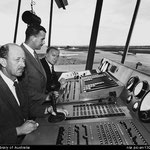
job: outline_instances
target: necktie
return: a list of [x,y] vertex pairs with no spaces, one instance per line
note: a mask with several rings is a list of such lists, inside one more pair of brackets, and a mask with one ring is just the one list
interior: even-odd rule
[[38,59],[38,57],[36,51],[34,51],[34,56],[37,62],[39,62]]
[[[14,84],[17,97],[19,101],[20,101],[21,97],[20,92],[19,93],[20,89],[17,82],[15,80]],[[17,101],[18,104],[21,105],[19,104],[21,103]]]
[[52,71],[51,69],[53,75],[54,71],[54,65],[52,65],[51,67]]
[[39,66],[39,68],[45,77],[46,79],[46,76],[45,71],[43,67],[37,54],[35,50],[34,51],[34,56]]

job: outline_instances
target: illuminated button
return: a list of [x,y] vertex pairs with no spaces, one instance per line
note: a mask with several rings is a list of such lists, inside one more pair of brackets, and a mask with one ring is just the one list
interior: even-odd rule
[[139,106],[139,102],[135,102],[133,105],[132,109],[133,111],[137,111],[137,110]]
[[132,92],[135,86],[139,81],[139,79],[136,75],[135,77],[131,77],[128,81],[126,87],[128,91]]
[[138,83],[135,87],[133,92],[135,97],[139,98],[139,99],[143,97],[143,96],[146,92],[148,88],[148,86],[149,86],[147,81],[142,81]]
[[126,101],[128,103],[130,103],[133,98],[133,96],[131,95],[129,95]]

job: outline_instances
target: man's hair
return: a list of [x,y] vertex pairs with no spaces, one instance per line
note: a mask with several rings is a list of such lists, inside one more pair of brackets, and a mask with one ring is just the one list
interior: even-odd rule
[[[8,44],[1,46],[0,49],[0,58],[7,58],[8,54],[9,48]],[[2,65],[0,63],[0,70],[2,70]]]
[[47,53],[53,49],[59,51],[56,47],[51,47],[53,46],[49,47],[48,47],[46,51],[46,53]]
[[40,31],[44,31],[46,34],[46,30],[43,26],[35,24],[33,25],[29,25],[26,30],[25,35],[26,33],[26,41],[30,36],[34,35],[32,36],[36,36]]
[[8,44],[1,46],[0,49],[0,58],[7,58],[8,54],[9,48]]

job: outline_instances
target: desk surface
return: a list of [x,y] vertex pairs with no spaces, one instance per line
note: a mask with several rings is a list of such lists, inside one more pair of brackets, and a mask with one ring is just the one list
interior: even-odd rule
[[56,145],[57,136],[56,134],[58,131],[60,124],[61,123],[50,123],[48,122],[48,118],[41,118],[37,119],[38,124],[39,122],[39,127],[36,129],[38,130],[36,130],[31,133],[27,135],[26,136],[22,144],[25,145]]

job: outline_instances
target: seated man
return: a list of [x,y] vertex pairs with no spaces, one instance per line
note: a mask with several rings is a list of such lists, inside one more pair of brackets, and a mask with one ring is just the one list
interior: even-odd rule
[[[58,80],[59,76],[57,72],[54,71],[54,66],[57,62],[59,57],[60,52],[57,48],[53,47],[48,47],[47,51],[46,52],[46,56],[41,59],[41,64],[42,62],[43,67],[45,70],[47,77],[47,83],[46,88],[48,92],[53,91],[51,90],[58,91],[61,86],[66,83],[66,81],[63,77],[59,82]],[[52,89],[52,85],[55,84],[55,89]]]
[[[27,94],[23,93],[22,86],[19,82],[17,78],[17,77],[21,76],[24,70],[25,66],[25,54],[22,48],[16,44],[10,43],[0,47],[0,101],[0,144],[21,144],[22,141],[26,134],[28,134],[35,130],[36,130],[39,125],[38,123],[37,123],[33,120],[30,119],[33,117],[44,117],[49,113],[53,113],[53,107],[51,106],[46,106],[38,104],[38,100],[37,102],[33,104],[31,100],[29,100],[29,98]],[[18,84],[17,85],[16,88],[14,83]]]

